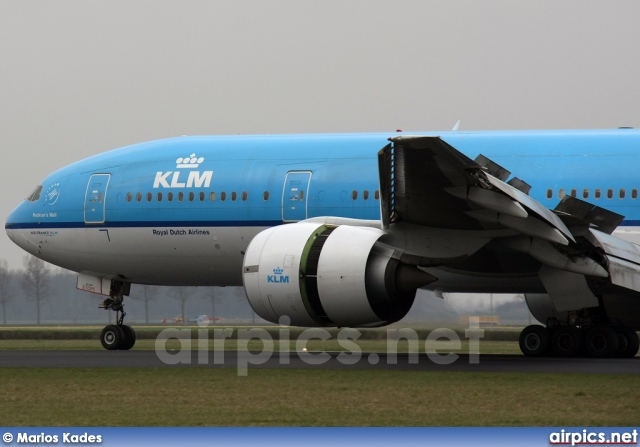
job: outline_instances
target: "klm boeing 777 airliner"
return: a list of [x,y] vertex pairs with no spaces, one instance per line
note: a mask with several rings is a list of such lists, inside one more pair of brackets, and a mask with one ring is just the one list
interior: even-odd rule
[[5,228],[10,238],[26,251],[46,261],[78,273],[78,288],[107,296],[102,307],[116,312],[117,323],[104,328],[100,339],[106,349],[130,349],[136,334],[124,321],[123,301],[132,283],[167,285],[243,285],[254,312],[273,323],[286,315],[297,326],[378,327],[398,321],[409,311],[419,288],[444,292],[523,293],[534,317],[545,325],[529,325],[520,336],[520,348],[528,356],[635,356],[639,343],[635,331],[640,329],[640,190],[640,132],[632,129],[594,131],[548,131],[236,136],[181,137],[138,144],[91,157],[51,173],[8,217]]

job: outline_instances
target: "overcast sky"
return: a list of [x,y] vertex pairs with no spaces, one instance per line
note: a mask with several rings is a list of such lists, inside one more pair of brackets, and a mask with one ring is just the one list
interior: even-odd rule
[[[2,147],[0,213],[3,219],[51,171],[74,161],[113,148],[147,140],[180,135],[417,130],[449,130],[459,119],[465,129],[603,128],[640,125],[640,66],[638,53],[640,6],[639,1],[398,1],[240,1],[236,0],[60,1],[1,0],[0,5],[0,131]],[[23,254],[1,231],[0,256],[19,268]]]

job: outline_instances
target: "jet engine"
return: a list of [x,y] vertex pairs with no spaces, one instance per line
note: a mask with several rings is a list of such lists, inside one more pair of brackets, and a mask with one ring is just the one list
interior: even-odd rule
[[283,315],[291,319],[285,323],[298,326],[376,327],[396,322],[405,316],[413,304],[417,289],[437,279],[413,265],[404,264],[394,258],[394,250],[385,246],[378,241],[385,233],[380,229],[344,225],[334,226],[319,223],[301,222],[269,228],[258,234],[251,242],[244,257],[243,272],[243,282],[251,306],[258,315],[269,321],[278,323]]

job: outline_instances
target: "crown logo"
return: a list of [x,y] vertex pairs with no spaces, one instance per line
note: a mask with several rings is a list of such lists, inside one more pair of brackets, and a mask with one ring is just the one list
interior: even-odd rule
[[273,273],[276,275],[280,275],[285,271],[282,268],[278,267],[274,269],[273,268]]
[[197,158],[195,153],[192,153],[189,157],[179,158],[176,161],[176,167],[179,168],[193,169],[198,168],[199,164],[204,161],[204,157]]
[[49,187],[45,194],[45,203],[49,205],[54,205],[57,201],[59,197],[60,193],[60,185],[57,181]]

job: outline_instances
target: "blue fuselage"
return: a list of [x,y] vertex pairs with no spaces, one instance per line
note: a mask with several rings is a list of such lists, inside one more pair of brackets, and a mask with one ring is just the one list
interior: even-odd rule
[[[109,277],[120,276],[133,282],[177,284],[239,284],[242,255],[252,237],[264,228],[317,216],[330,216],[372,220],[380,219],[379,183],[377,154],[394,134],[379,134],[184,137],[143,143],[97,155],[60,169],[43,180],[40,190],[19,205],[8,218],[5,227],[10,237],[26,250],[62,267]],[[633,240],[640,216],[637,167],[640,163],[640,131],[625,129],[607,131],[448,132],[435,134],[471,158],[483,154],[532,186],[530,195],[548,208],[554,209],[562,194],[570,194],[625,216],[621,230],[628,229]]]

